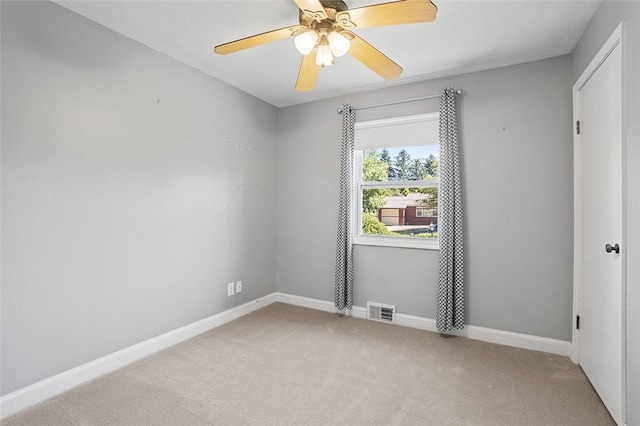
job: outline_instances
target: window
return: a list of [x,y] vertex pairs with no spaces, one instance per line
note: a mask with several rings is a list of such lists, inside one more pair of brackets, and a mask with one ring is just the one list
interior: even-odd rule
[[416,208],[416,217],[437,217],[437,208],[417,207]]
[[438,248],[438,204],[439,168],[438,113],[356,123],[355,134],[355,187],[354,244],[434,249]]

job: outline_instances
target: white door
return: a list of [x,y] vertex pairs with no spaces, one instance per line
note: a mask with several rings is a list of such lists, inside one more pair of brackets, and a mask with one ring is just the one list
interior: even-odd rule
[[579,283],[579,302],[578,361],[611,414],[618,424],[623,424],[623,314],[622,256],[625,248],[622,244],[622,66],[621,46],[619,42],[605,52],[604,60],[593,68],[582,86],[576,93],[576,116],[579,121],[579,132],[576,138],[576,257],[577,272]]

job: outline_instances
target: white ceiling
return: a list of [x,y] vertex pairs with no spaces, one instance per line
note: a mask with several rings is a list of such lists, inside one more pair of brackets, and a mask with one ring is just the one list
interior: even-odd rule
[[[432,0],[438,8],[436,20],[430,23],[364,29],[355,31],[405,69],[399,80],[386,82],[348,55],[336,59],[336,65],[322,69],[315,89],[310,92],[298,92],[294,88],[301,59],[290,38],[223,56],[213,54],[213,47],[218,44],[297,23],[298,10],[293,0],[210,0],[188,1],[153,0],[133,1],[111,0],[54,0],[59,4],[84,16],[221,80],[278,107],[293,105],[360,91],[414,81],[487,69],[571,53],[602,0]],[[346,0],[351,9],[386,1]]]

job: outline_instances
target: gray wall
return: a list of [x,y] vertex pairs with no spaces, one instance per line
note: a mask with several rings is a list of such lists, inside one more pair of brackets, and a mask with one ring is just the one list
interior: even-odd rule
[[[277,220],[278,229],[277,284],[279,291],[325,300],[333,301],[334,263],[341,119],[335,109],[349,101],[355,107],[437,93],[445,86],[461,87],[465,93],[459,100],[467,228],[466,245],[466,303],[468,324],[565,340],[571,340],[572,286],[572,120],[570,58],[565,56],[520,65],[411,84],[281,109],[278,116],[278,147],[277,202],[280,207]],[[356,246],[354,256],[356,275],[354,289],[355,305],[364,306],[368,300],[397,305],[398,312],[435,318],[438,252],[425,250]],[[358,121],[402,115],[438,111],[438,100],[358,112]]]
[[[275,291],[275,178],[277,109],[50,2],[2,2],[2,260],[2,314],[1,391],[2,395],[120,349]],[[240,279],[245,283],[242,294],[226,297],[226,282]]]
[[628,261],[627,278],[627,425],[632,426],[640,425],[640,346],[640,265],[638,261],[640,255],[640,190],[640,134],[640,2],[632,1],[605,1],[583,35],[574,52],[572,59],[572,82],[576,81],[589,63],[621,21],[626,21],[626,32],[627,120],[627,195],[627,209],[628,227],[626,248]]

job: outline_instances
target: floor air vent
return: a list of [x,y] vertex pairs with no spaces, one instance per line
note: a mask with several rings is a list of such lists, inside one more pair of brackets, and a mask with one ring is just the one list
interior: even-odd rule
[[387,305],[379,303],[367,302],[367,319],[372,320],[390,323],[395,323],[395,305]]

